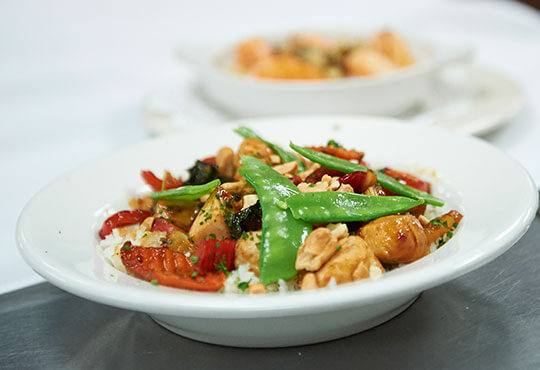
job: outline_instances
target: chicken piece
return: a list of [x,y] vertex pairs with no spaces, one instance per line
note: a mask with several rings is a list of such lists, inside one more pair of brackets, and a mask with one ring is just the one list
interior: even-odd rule
[[159,248],[163,246],[163,242],[166,240],[167,236],[166,232],[160,231],[146,231],[140,238],[137,244],[139,246],[149,248]]
[[397,33],[389,31],[384,31],[377,34],[372,40],[368,41],[369,47],[385,55],[396,65],[402,67],[411,65],[414,61],[410,53],[408,46],[403,38],[398,35]]
[[239,175],[238,170],[241,165],[240,159],[242,155],[253,156],[257,158],[266,164],[272,165],[272,161],[271,157],[276,154],[271,148],[257,138],[247,138],[242,141],[235,156],[235,165],[236,169],[235,180],[243,180],[243,178]]
[[430,245],[437,240],[453,230],[457,227],[463,217],[458,211],[453,210],[441,216],[436,218],[427,224],[424,228],[428,244]]
[[[331,279],[334,278],[337,284],[342,284],[370,276],[362,273],[356,272],[360,265],[366,265],[370,266],[373,264],[377,265],[377,260],[369,248],[366,242],[361,238],[357,236],[349,236],[339,242],[338,250],[328,262],[315,274],[318,282],[318,286],[323,287],[327,286]],[[382,268],[379,263],[378,267]]]
[[303,277],[301,281],[300,288],[303,291],[309,290],[313,290],[318,288],[317,278],[316,278],[315,274],[310,272],[311,273],[306,273]]
[[266,289],[264,285],[263,284],[259,282],[259,283],[250,284],[248,288],[248,293],[251,294],[264,294],[266,293]]
[[234,152],[231,148],[227,147],[222,147],[218,152],[216,156],[216,163],[218,167],[218,174],[223,178],[228,179],[232,179],[236,171]]
[[298,270],[316,271],[320,269],[323,264],[326,263],[335,252],[338,246],[338,239],[332,234],[328,228],[324,227],[321,227],[314,230],[306,239],[298,251],[295,267]]
[[383,263],[392,264],[405,263],[409,263],[423,257],[429,253],[429,246],[424,229],[416,217],[409,215],[391,215],[376,219],[361,228],[359,235],[363,237],[377,258]]
[[148,211],[152,211],[154,206],[155,201],[149,197],[144,197],[142,198],[131,198],[128,203],[131,209],[135,210],[138,209]]
[[258,276],[259,274],[259,249],[256,244],[260,242],[262,235],[262,231],[251,231],[244,234],[245,237],[241,237],[237,242],[235,252],[235,259],[234,263],[236,268],[244,264],[249,264],[250,270]]
[[212,193],[197,215],[189,231],[189,236],[195,246],[198,246],[200,242],[211,234],[214,234],[217,239],[225,239],[230,238],[230,231],[228,226],[225,221],[225,213],[226,208],[220,197],[216,196],[219,188]]
[[298,168],[298,163],[294,161],[289,162],[285,163],[275,166],[271,167],[276,171],[285,176],[288,175],[293,175],[297,172]]
[[396,65],[387,57],[379,52],[368,48],[363,47],[352,50],[344,59],[344,64],[348,75],[354,76],[373,75],[389,71],[395,69]]
[[253,38],[240,43],[236,49],[236,58],[238,65],[246,69],[252,66],[261,60],[268,57],[272,54],[272,50],[271,45],[267,42],[261,39]]
[[278,79],[320,79],[325,77],[324,73],[317,67],[297,57],[288,55],[274,55],[269,57],[262,59],[250,68],[248,72],[250,75],[263,78]]

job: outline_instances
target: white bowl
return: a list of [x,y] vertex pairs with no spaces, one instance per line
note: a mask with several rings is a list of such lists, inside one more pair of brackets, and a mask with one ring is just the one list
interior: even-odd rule
[[[280,80],[255,78],[236,73],[231,70],[234,46],[219,48],[208,45],[185,45],[178,48],[178,54],[193,65],[198,72],[202,91],[207,98],[236,117],[246,117],[281,114],[359,114],[394,115],[403,112],[416,103],[422,102],[433,90],[433,82],[440,70],[448,65],[469,60],[471,52],[468,48],[445,45],[436,45],[415,37],[405,37],[417,61],[413,65],[376,76],[347,77],[342,79],[306,80]],[[280,34],[262,37],[272,41],[283,40],[287,35]],[[354,33],[346,33],[326,32],[325,35],[334,36],[341,34],[354,35]]]
[[210,155],[223,145],[236,146],[241,140],[231,131],[235,124],[164,137],[144,142],[95,160],[57,179],[37,194],[24,209],[18,221],[17,240],[21,252],[28,264],[51,283],[73,294],[105,304],[149,313],[157,322],[177,333],[202,341],[234,346],[265,347],[298,345],[323,341],[352,334],[381,323],[405,309],[422,291],[449,281],[490,261],[512,246],[525,232],[534,217],[538,203],[536,186],[526,170],[499,150],[480,140],[435,129],[404,125],[399,121],[378,117],[287,117],[246,121],[269,140],[286,145],[290,139],[300,144],[317,144],[333,138],[346,145],[366,151],[368,162],[403,168],[417,165],[436,169],[441,180],[433,183],[435,193],[446,201],[445,209],[459,209],[465,216],[455,235],[446,245],[418,261],[388,273],[377,281],[367,280],[318,291],[246,296],[193,292],[153,285],[117,271],[104,262],[96,250],[99,215],[104,207],[125,208],[129,193],[142,186],[138,170],[148,168],[159,171],[167,168],[177,173],[189,167],[195,159]]

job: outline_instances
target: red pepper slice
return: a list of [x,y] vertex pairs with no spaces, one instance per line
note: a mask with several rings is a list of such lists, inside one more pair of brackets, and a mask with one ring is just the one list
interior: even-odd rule
[[[413,175],[405,172],[396,170],[389,168],[385,168],[384,172],[386,175],[391,177],[406,185],[425,192],[430,193],[431,187],[431,183],[424,181]],[[396,194],[391,192],[385,188],[385,192],[389,195],[394,195]]]
[[208,163],[208,164],[217,165],[216,158],[217,157],[211,156],[213,157],[208,157],[204,159],[201,160],[201,162]]
[[151,231],[163,231],[167,233],[167,236],[169,236],[171,232],[176,231],[174,230],[185,232],[181,228],[175,225],[171,222],[164,218],[160,217],[155,219],[151,228]]
[[226,276],[222,272],[212,273],[205,276],[193,276],[194,272],[192,264],[189,260],[183,253],[171,251],[167,248],[145,248],[137,246],[133,246],[128,242],[121,248],[121,259],[128,272],[132,273],[148,281],[156,280],[157,284],[169,286],[177,288],[188,289],[203,291],[214,291],[218,290],[223,286]]
[[340,183],[345,184],[349,184],[353,188],[356,193],[362,193],[371,186],[376,183],[377,177],[373,171],[369,170],[365,172],[359,171],[353,172],[346,174],[339,179]]
[[315,171],[310,175],[306,178],[304,182],[309,183],[315,183],[321,180],[321,179],[324,175],[328,175],[332,177],[341,177],[346,174],[343,173],[343,172],[326,168],[325,167],[321,167]]
[[342,159],[348,160],[352,160],[361,161],[364,156],[364,152],[359,152],[353,149],[349,150],[341,147],[327,146],[324,147],[321,146],[317,147],[308,147],[310,149],[332,155]]
[[112,232],[113,229],[120,227],[132,225],[141,223],[145,218],[152,216],[152,212],[148,211],[140,210],[133,210],[131,211],[121,211],[114,214],[105,220],[99,233],[99,236],[103,239]]
[[151,187],[153,191],[159,191],[173,189],[183,186],[183,182],[181,178],[176,178],[171,175],[169,171],[165,171],[165,175],[163,180],[159,179],[152,171],[146,170],[141,171],[141,176],[146,183]]
[[213,239],[202,240],[195,254],[196,261],[194,264],[194,268],[199,274],[204,275],[208,272],[216,271],[216,266],[221,268],[225,267],[230,272],[234,266],[234,260],[236,241],[229,239],[219,240]]

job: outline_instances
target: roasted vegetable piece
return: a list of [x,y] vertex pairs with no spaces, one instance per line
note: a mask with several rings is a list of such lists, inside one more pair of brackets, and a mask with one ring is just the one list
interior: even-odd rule
[[296,156],[295,154],[285,150],[279,146],[263,139],[252,130],[249,127],[241,126],[233,131],[245,138],[257,138],[268,146],[282,159],[283,163],[294,161],[298,162],[298,171],[305,171],[305,166],[301,159]]
[[114,214],[105,220],[99,233],[99,236],[103,239],[112,232],[113,229],[117,228],[141,223],[143,221],[148,217],[152,216],[152,212],[141,210],[134,210],[130,211],[121,211]]
[[377,180],[377,176],[375,175],[373,171],[369,170],[364,172],[360,171],[353,172],[346,174],[339,179],[340,183],[347,184],[351,185],[356,193],[362,193],[366,190],[371,186],[375,184]]
[[294,217],[300,219],[314,223],[346,222],[361,221],[367,221],[388,215],[406,211],[423,203],[424,201],[405,197],[388,196],[382,197],[345,192],[325,191],[319,192],[301,193],[290,196],[286,202]]
[[230,229],[231,233],[231,237],[234,239],[239,239],[243,233],[243,232],[259,230],[262,228],[262,212],[259,200],[255,204],[237,213],[231,214],[230,217],[226,217],[226,222]]
[[263,217],[262,226],[262,236],[260,252],[260,279],[263,284],[273,283],[281,279],[286,280],[296,275],[295,263],[297,251],[311,231],[311,224],[301,220],[295,219],[287,208],[285,202],[289,196],[299,193],[297,187],[289,180],[256,158],[243,156],[240,174],[255,188],[261,205]]
[[216,271],[228,272],[234,269],[234,260],[236,241],[227,239],[223,240],[211,239],[206,239],[201,242],[192,259],[194,269],[200,274],[204,275],[209,272]]
[[364,153],[352,149],[348,150],[340,146],[334,141],[329,141],[329,145],[324,147],[320,146],[316,147],[309,147],[309,149],[324,153],[343,159],[348,160],[352,160],[361,161],[364,155]]
[[155,284],[164,285],[178,288],[203,291],[214,291],[218,290],[223,286],[226,276],[223,272],[210,273],[202,277],[198,276],[192,277],[194,270],[192,264],[183,253],[174,252],[166,248],[147,248],[136,246],[132,246],[128,241],[121,249],[121,259],[127,271]]
[[[333,169],[347,173],[359,171],[364,172],[368,170],[367,167],[323,153],[304,148],[291,143],[290,147],[311,161],[318,163],[328,168]],[[405,196],[417,199],[423,199],[426,203],[438,206],[443,206],[444,202],[440,199],[430,194],[423,192],[401,183],[380,171],[374,171],[377,176],[378,182],[385,188],[395,193]]]
[[192,200],[197,199],[203,196],[212,192],[215,188],[219,186],[221,182],[218,178],[208,183],[201,185],[189,185],[174,189],[152,193],[149,195],[151,199],[158,200]]
[[431,190],[431,186],[429,182],[421,180],[421,179],[413,175],[406,172],[396,170],[389,168],[385,168],[382,172],[391,177],[395,179],[399,182],[429,194]]
[[202,161],[197,160],[193,167],[187,170],[190,174],[188,180],[184,183],[187,185],[200,185],[205,184],[219,178],[217,165],[215,163],[215,158],[211,157],[206,159]]
[[151,231],[163,231],[167,233],[168,237],[173,231],[177,230],[178,231],[182,231],[179,227],[175,225],[171,222],[163,218],[159,217],[154,220],[154,221],[151,228]]
[[146,183],[151,187],[153,191],[158,191],[172,189],[182,186],[183,182],[181,178],[176,178],[171,175],[170,172],[166,171],[163,180],[159,179],[152,171],[147,170],[145,171],[141,171],[141,176]]

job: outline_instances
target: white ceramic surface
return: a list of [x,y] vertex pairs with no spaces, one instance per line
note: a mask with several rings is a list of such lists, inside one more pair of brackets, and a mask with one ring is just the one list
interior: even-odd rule
[[536,185],[523,167],[496,148],[480,140],[431,128],[411,127],[390,119],[334,116],[330,117],[286,117],[245,121],[268,139],[286,145],[289,139],[301,144],[317,144],[332,138],[367,152],[367,162],[391,165],[398,168],[416,166],[435,169],[441,179],[433,184],[435,193],[446,201],[445,209],[459,209],[465,216],[454,237],[444,246],[421,260],[388,273],[376,281],[367,280],[323,290],[251,297],[183,291],[151,284],[117,272],[104,262],[96,252],[98,216],[104,207],[125,208],[129,194],[141,186],[140,169],[148,168],[158,171],[167,168],[177,173],[189,167],[195,159],[211,154],[222,145],[236,146],[241,140],[230,130],[237,124],[154,139],[111,154],[89,163],[59,178],[40,191],[25,207],[18,221],[17,240],[22,256],[34,270],[55,285],[74,294],[105,304],[149,313],[160,323],[177,333],[203,341],[236,346],[269,347],[313,343],[352,334],[383,322],[403,310],[420,292],[457,277],[490,261],[512,246],[526,231],[535,214],[538,203]]
[[[395,115],[424,100],[431,93],[431,85],[440,70],[449,65],[469,60],[471,52],[468,48],[445,45],[436,45],[415,37],[404,35],[416,60],[412,66],[375,76],[364,76],[310,81],[259,79],[231,72],[234,46],[222,48],[203,43],[196,46],[184,45],[178,48],[178,53],[183,59],[188,61],[197,69],[203,93],[208,99],[237,117],[249,117],[282,114],[358,114]],[[363,40],[375,32],[326,32],[322,31],[318,33],[332,36],[345,35],[349,37],[356,35]],[[283,40],[293,32],[283,34],[268,35],[261,37],[274,42]]]
[[[446,70],[433,84],[432,92],[423,103],[415,106],[411,109],[396,116],[407,119],[406,124],[434,125],[454,131],[478,136],[490,133],[511,122],[511,119],[521,112],[525,104],[525,97],[521,85],[502,72],[484,66],[463,66]],[[143,100],[142,109],[146,126],[154,134],[167,134],[197,127],[221,124],[237,117],[221,110],[204,97],[196,81],[192,78],[177,82],[174,86],[167,86],[149,92]]]

